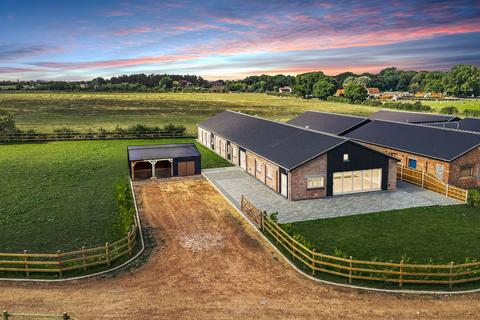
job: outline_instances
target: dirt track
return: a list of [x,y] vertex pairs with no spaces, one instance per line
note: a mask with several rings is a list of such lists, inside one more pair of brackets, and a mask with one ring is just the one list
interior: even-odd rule
[[156,244],[147,263],[134,270],[121,273],[115,277],[58,284],[26,284],[0,283],[0,308],[12,311],[45,312],[57,312],[68,311],[79,319],[178,319],[249,319],[253,318],[282,319],[475,319],[480,313],[480,294],[445,297],[432,297],[374,293],[340,288],[319,284],[304,278],[278,258],[255,232],[205,179],[167,182],[151,182],[139,188],[142,219]]

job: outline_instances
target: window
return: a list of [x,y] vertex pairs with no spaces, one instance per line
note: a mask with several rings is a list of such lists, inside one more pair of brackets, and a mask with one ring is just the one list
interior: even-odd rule
[[307,189],[311,189],[322,188],[324,187],[324,177],[309,177],[311,178],[307,178]]
[[408,159],[408,167],[413,168],[411,169],[416,169],[417,167],[417,160],[415,159]]
[[348,162],[349,160],[349,154],[343,154],[343,160],[344,162]]
[[469,165],[470,166],[464,166],[460,168],[460,177],[469,177],[473,176],[473,166]]
[[263,172],[262,171],[262,163],[260,161],[256,161],[256,171],[259,173]]
[[444,176],[444,165],[438,164],[436,164],[435,167],[435,174],[439,179],[443,180]]
[[271,179],[273,178],[272,171],[272,167],[268,165],[266,165],[266,174],[267,178]]

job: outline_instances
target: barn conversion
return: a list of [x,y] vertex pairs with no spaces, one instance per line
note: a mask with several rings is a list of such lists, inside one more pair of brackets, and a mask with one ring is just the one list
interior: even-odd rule
[[440,179],[447,183],[464,188],[480,186],[480,134],[463,131],[440,128],[429,126],[388,121],[374,120],[345,135],[348,137],[400,159],[402,164],[412,168],[426,171],[435,175]]
[[343,135],[354,130],[359,127],[370,121],[368,118],[348,115],[330,113],[313,111],[307,111],[290,120],[286,123],[300,127],[329,133],[339,135]]
[[370,119],[375,120],[384,120],[397,122],[412,123],[418,124],[437,123],[442,123],[461,120],[457,117],[452,115],[444,115],[422,112],[412,112],[398,111],[386,110],[382,109],[374,113],[370,116]]
[[162,145],[129,146],[127,149],[130,174],[132,180],[155,178],[164,178],[178,176],[189,176],[201,173],[201,157],[199,152],[194,144],[165,144]]
[[397,160],[393,157],[342,137],[326,133],[298,127],[232,111],[225,111],[206,120],[198,125],[198,141],[224,158],[241,167],[249,174],[288,199],[295,200],[324,197],[334,195],[383,190],[394,190],[396,186],[396,164]]

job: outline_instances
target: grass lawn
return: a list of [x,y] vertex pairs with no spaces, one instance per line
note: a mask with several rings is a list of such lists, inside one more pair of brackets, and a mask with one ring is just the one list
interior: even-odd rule
[[22,129],[36,129],[43,132],[49,132],[56,128],[67,127],[85,131],[102,127],[106,129],[113,129],[118,125],[124,127],[139,123],[162,126],[169,123],[182,124],[191,132],[196,132],[195,125],[208,117],[227,109],[246,112],[277,120],[286,121],[307,110],[317,110],[364,115],[374,112],[377,108],[367,106],[321,101],[317,99],[306,100],[293,97],[280,97],[261,94],[252,94],[178,93],[30,93],[2,92],[0,96],[0,108],[14,113],[18,127]]
[[[0,252],[20,251],[26,249],[32,252],[41,252],[77,249],[83,245],[92,246],[115,240],[123,236],[120,225],[114,198],[115,184],[128,176],[128,170],[126,149],[128,145],[181,142],[191,142],[191,139],[165,139],[159,140],[102,141],[82,141],[0,146]],[[202,168],[229,166],[228,162],[202,146],[197,145],[202,155]]]
[[392,260],[399,262],[404,253],[411,258],[410,262],[429,262],[429,257],[436,263],[463,262],[466,257],[480,259],[480,209],[458,204],[457,206],[439,206],[405,209],[343,217],[302,222],[292,224],[292,230],[302,234],[315,245],[317,251],[332,254],[336,248],[357,259],[368,260],[375,257],[382,261]]

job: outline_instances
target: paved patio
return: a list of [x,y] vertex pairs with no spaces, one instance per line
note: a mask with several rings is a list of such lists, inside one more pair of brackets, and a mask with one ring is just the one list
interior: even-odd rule
[[278,212],[279,222],[284,223],[344,216],[397,209],[425,206],[461,204],[460,202],[401,181],[397,181],[397,192],[384,191],[338,196],[320,199],[293,201],[288,200],[273,191],[238,167],[223,168],[203,170],[203,174],[225,195],[239,208],[242,194],[258,208],[269,213]]

